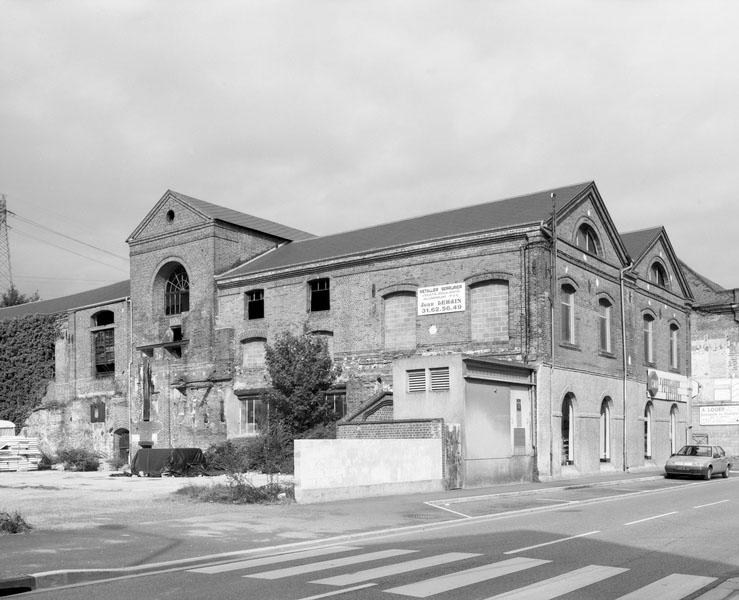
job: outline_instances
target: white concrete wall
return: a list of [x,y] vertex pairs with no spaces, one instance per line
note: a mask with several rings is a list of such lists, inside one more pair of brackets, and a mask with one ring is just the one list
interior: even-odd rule
[[309,503],[361,497],[443,490],[443,456],[441,439],[337,439],[333,440],[295,440],[295,495],[298,502]]

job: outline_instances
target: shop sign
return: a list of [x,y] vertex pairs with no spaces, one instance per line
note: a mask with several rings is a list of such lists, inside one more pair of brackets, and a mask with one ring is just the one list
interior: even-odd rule
[[417,313],[419,316],[445,313],[463,311],[465,310],[465,285],[463,282],[427,287],[419,288],[417,292]]
[[700,406],[699,421],[700,425],[739,425],[739,404],[734,404],[730,405]]
[[689,394],[687,378],[679,376],[677,377],[668,373],[656,370],[648,370],[647,375],[647,391],[650,397],[666,400],[680,401],[681,397]]

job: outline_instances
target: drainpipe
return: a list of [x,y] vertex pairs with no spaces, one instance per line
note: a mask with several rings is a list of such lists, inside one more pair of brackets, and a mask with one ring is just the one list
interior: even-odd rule
[[553,382],[555,359],[555,320],[556,274],[557,248],[556,217],[556,193],[553,191],[550,195],[552,202],[552,222],[551,226],[552,236],[551,246],[550,287],[550,349],[551,353],[550,358],[549,399],[549,463],[550,477],[554,477],[553,456],[553,405],[552,401],[553,393]]
[[620,297],[621,303],[621,323],[622,345],[622,362],[623,368],[622,391],[623,424],[622,429],[622,448],[623,452],[622,467],[622,471],[628,471],[627,431],[627,421],[626,417],[627,409],[627,348],[626,337],[625,312],[624,273],[633,266],[633,261],[632,261],[624,268],[619,270]]
[[128,421],[128,458],[129,464],[131,459],[132,420],[132,403],[131,392],[132,388],[133,350],[133,311],[132,300],[130,297],[127,299],[129,324],[128,366],[127,389]]

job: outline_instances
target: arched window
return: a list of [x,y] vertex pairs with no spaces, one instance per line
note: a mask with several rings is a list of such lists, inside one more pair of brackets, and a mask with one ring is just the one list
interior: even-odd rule
[[174,315],[189,311],[189,279],[186,270],[180,264],[172,272],[168,278],[165,285],[165,315]]
[[107,310],[103,310],[96,313],[92,316],[92,325],[95,327],[110,325],[114,324],[115,320],[113,311]]
[[679,411],[677,405],[673,404],[670,411],[670,453],[673,454],[677,452],[678,446],[678,429],[677,424]]
[[649,314],[645,314],[643,317],[643,332],[644,360],[646,364],[654,364],[653,339],[653,330],[654,318]]
[[115,330],[114,323],[115,319],[113,311],[107,310],[103,310],[94,314],[91,319],[92,333],[92,345],[94,353],[93,359],[94,363],[94,375],[97,377],[110,377],[114,375],[115,371]]
[[651,460],[652,454],[652,402],[647,402],[644,412],[644,457]]
[[599,301],[599,347],[601,352],[610,353],[612,352],[611,332],[611,324],[612,306],[609,300],[602,298]]
[[562,442],[562,465],[567,465],[574,464],[574,419],[573,396],[570,392],[565,397],[562,404],[561,432]]
[[592,227],[587,224],[581,224],[577,231],[575,238],[575,244],[585,252],[592,255],[597,256],[599,255],[599,241],[597,235]]
[[679,345],[679,327],[674,323],[670,325],[669,344],[669,365],[671,369],[679,369],[679,355],[678,351]]
[[656,285],[660,287],[667,288],[669,283],[669,279],[665,270],[661,263],[657,262],[653,262],[649,269],[649,280]]
[[575,344],[575,289],[571,284],[566,284],[561,286],[561,336],[564,343]]
[[611,441],[610,419],[611,417],[611,399],[607,397],[602,400],[600,414],[600,462],[609,462],[611,455],[610,451]]

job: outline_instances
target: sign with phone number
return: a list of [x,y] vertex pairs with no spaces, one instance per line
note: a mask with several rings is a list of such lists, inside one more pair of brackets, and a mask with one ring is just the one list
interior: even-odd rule
[[463,311],[465,310],[465,284],[463,283],[444,284],[442,285],[419,288],[417,292],[417,313],[419,316]]

